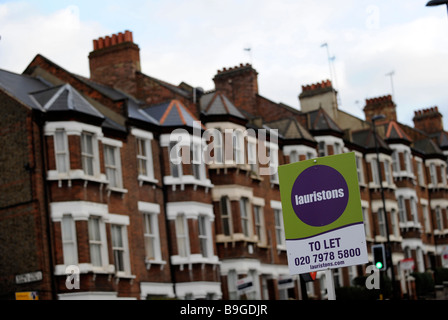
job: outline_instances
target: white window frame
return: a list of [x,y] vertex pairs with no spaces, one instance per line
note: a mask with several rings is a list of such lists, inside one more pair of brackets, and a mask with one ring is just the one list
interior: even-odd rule
[[[162,270],[167,261],[162,260],[161,244],[159,228],[159,223],[160,205],[155,203],[144,202],[138,201],[138,208],[139,212],[143,215],[143,230],[145,253],[145,262],[148,270],[152,264],[156,264],[160,265]],[[151,257],[148,255],[149,251],[148,245],[151,245],[152,247],[154,257]],[[152,243],[148,244],[148,238]]]
[[363,158],[362,154],[358,153],[355,153],[356,165],[357,169],[358,179],[359,185],[363,186],[365,185],[364,170],[363,162]]
[[233,159],[235,164],[240,165],[245,164],[245,142],[244,135],[242,131],[238,129],[237,129],[233,131],[232,139],[233,147]]
[[200,247],[201,253],[204,258],[210,258],[213,254],[213,246],[212,235],[211,224],[210,219],[208,215],[199,214],[198,217],[198,236],[200,243]]
[[404,150],[404,156],[406,172],[410,175],[413,175],[412,158],[411,152],[408,150]]
[[[194,201],[187,201],[183,202],[168,202],[166,208],[167,218],[170,223],[174,223],[176,233],[176,237],[180,236],[184,237],[186,235],[178,234],[176,224],[181,223],[180,220],[182,220],[189,235],[186,238],[188,250],[186,257],[179,254],[171,255],[171,261],[172,265],[180,265],[181,269],[186,265],[190,266],[195,263],[208,264],[219,264],[218,258],[214,253],[213,245],[210,243],[210,257],[205,257],[200,253],[191,253],[190,238],[188,227],[190,220],[197,222],[199,215],[207,216],[209,222],[207,226],[211,236],[212,232],[212,225],[214,221],[213,205]],[[182,215],[182,219],[177,218]],[[213,240],[210,235],[210,238],[213,242]]]
[[399,195],[401,196],[398,196],[397,203],[399,211],[399,222],[403,224],[407,223],[407,213],[405,199],[403,195]]
[[[155,177],[154,168],[153,153],[152,142],[154,138],[152,133],[136,128],[131,128],[131,134],[135,136],[136,140],[136,151],[138,174],[138,179],[141,185],[144,182],[154,183],[158,183],[158,181]],[[140,147],[139,142],[143,143],[141,144],[142,148],[144,148],[145,154],[140,153]],[[142,170],[139,169],[143,162],[144,164],[144,169],[145,173],[142,173]]]
[[390,218],[392,226],[392,230],[393,234],[396,238],[397,240],[400,236],[400,229],[399,225],[398,216],[397,210],[393,209],[392,209],[390,214]]
[[[70,155],[68,143],[68,139],[67,134],[64,128],[57,128],[54,133],[53,138],[54,136],[54,148],[55,156],[56,170],[59,175],[68,175],[70,171]],[[59,133],[61,137],[62,146],[59,146],[57,137]],[[65,170],[61,167],[64,166]],[[60,164],[62,160],[62,165]]]
[[362,210],[363,220],[364,222],[365,234],[367,238],[371,238],[372,234],[371,233],[369,217],[369,211],[368,207],[364,206],[362,206]]
[[415,197],[411,197],[410,199],[410,203],[411,213],[412,219],[415,225],[418,225],[419,223],[418,212],[417,205],[417,201]]
[[[61,221],[61,238],[63,250],[64,265],[74,265],[78,264],[78,250],[77,243],[76,224],[74,219],[71,214],[63,214]],[[69,236],[66,231],[69,231],[71,238],[67,237]],[[72,250],[69,250],[68,246],[72,246]]]
[[443,231],[444,227],[443,218],[443,214],[442,209],[440,206],[436,206],[435,210],[436,226],[436,227],[438,231]]
[[[106,234],[105,228],[105,224],[101,216],[91,215],[88,219],[88,235],[90,258],[90,262],[94,269],[102,268],[109,264],[108,258]],[[99,266],[93,259],[92,251],[94,247],[99,247],[99,260]],[[94,230],[92,230],[94,221],[97,221],[98,225],[98,233],[99,239],[92,238]]]
[[[225,236],[231,236],[233,233],[233,228],[232,215],[231,204],[230,200],[228,196],[222,196],[219,201],[220,213],[221,215],[222,233]],[[223,202],[224,200],[226,208],[227,209],[224,213]],[[226,229],[228,229],[228,234],[225,233]],[[227,224],[227,228],[223,225]],[[226,223],[224,222],[227,221]]]
[[[81,150],[82,168],[85,175],[89,177],[96,177],[99,173],[99,161],[98,140],[96,137],[94,132],[84,131],[81,134]],[[90,140],[92,151],[87,150],[87,141]],[[92,172],[90,174],[90,163],[91,161],[91,168]]]
[[207,179],[206,174],[205,163],[203,160],[202,154],[203,150],[202,148],[202,144],[197,143],[193,142],[190,146],[191,162],[193,174],[193,176],[196,180],[203,181]]
[[393,173],[395,173],[399,174],[401,170],[400,167],[399,153],[398,150],[394,150],[392,154],[392,163]]
[[47,122],[44,127],[44,132],[45,136],[54,136],[56,129],[64,129],[67,136],[78,136],[81,142],[82,132],[88,132],[93,133],[96,141],[93,145],[93,150],[95,159],[94,164],[94,170],[96,174],[95,176],[90,176],[84,173],[82,166],[79,168],[70,168],[69,174],[59,174],[57,170],[49,170],[47,174],[47,179],[50,181],[59,181],[59,185],[60,187],[63,180],[68,180],[68,184],[70,187],[72,179],[81,179],[87,181],[92,181],[106,184],[107,182],[106,175],[100,172],[98,141],[102,139],[103,135],[101,127],[99,127],[76,121],[58,121],[54,122]]
[[[170,142],[168,150],[169,154],[170,169],[170,173],[171,177],[176,178],[182,178],[183,174],[182,161],[182,156],[181,151],[179,145],[175,142]],[[173,162],[170,156],[172,152],[175,152],[177,156],[181,161],[178,163]],[[172,150],[174,149],[175,151]]]
[[252,138],[248,136],[248,146],[247,144],[248,152],[248,163],[250,166],[252,172],[256,175],[258,175],[258,170],[257,151],[257,144],[256,139],[249,139]]
[[421,159],[416,159],[417,166],[417,170],[418,182],[420,186],[425,186],[425,182],[423,168],[423,163]]
[[[107,144],[105,139],[103,139],[104,163],[106,172],[106,176],[109,182],[108,188],[112,190],[123,190],[122,166],[121,163],[121,149],[122,143],[117,144],[115,143],[111,143],[111,139],[107,139]],[[110,154],[107,151],[108,149],[112,151],[112,159],[108,158]],[[109,160],[113,160],[113,164],[111,161]],[[113,180],[111,178],[113,174]],[[115,181],[115,183],[111,182]]]
[[275,234],[276,238],[277,246],[276,245],[277,250],[286,250],[286,246],[285,233],[283,217],[282,210],[281,202],[272,200],[271,201],[270,205],[274,212],[274,216]]
[[188,258],[190,255],[190,248],[189,233],[187,219],[185,214],[182,213],[178,215],[177,216],[175,220],[175,226],[177,246],[177,255],[182,258]]
[[375,186],[379,186],[380,184],[379,172],[378,163],[375,157],[370,163],[371,165],[372,178],[372,182]]
[[[127,229],[126,225],[116,224],[111,224],[111,232],[112,250],[114,258],[115,271],[118,276],[127,276],[131,274],[130,258],[129,253],[128,238],[127,233]],[[117,254],[121,255],[123,266],[123,270],[118,270],[117,265],[118,261],[116,260]],[[117,234],[121,239],[121,244],[117,243],[118,238],[116,238]]]
[[[158,214],[151,212],[143,212],[144,225],[144,229],[145,249],[146,256],[145,261],[161,261],[160,239],[158,229]],[[148,255],[151,250],[153,252],[152,256]]]
[[386,223],[385,219],[384,212],[383,208],[378,208],[377,214],[378,218],[378,222],[379,236],[386,238],[387,236]]
[[[72,215],[75,222],[80,221],[84,221],[88,225],[90,217],[96,217],[100,219],[100,227],[101,241],[103,245],[101,248],[102,266],[93,266],[92,262],[78,263],[81,273],[87,273],[89,272],[105,274],[114,274],[114,264],[109,264],[108,251],[108,247],[106,235],[106,224],[112,223],[116,224],[129,225],[129,216],[123,215],[112,214],[108,212],[108,205],[100,203],[84,201],[66,201],[64,202],[56,202],[50,203],[51,218],[53,222],[61,222],[64,214],[70,213]],[[55,265],[55,275],[65,275],[65,265]],[[89,234],[87,234],[86,244],[89,244]]]
[[240,206],[240,210],[241,226],[243,235],[247,238],[252,238],[253,234],[253,228],[251,215],[250,204],[250,199],[246,197],[241,197],[239,202]]
[[431,232],[431,223],[429,213],[429,208],[428,203],[426,199],[420,199],[420,202],[422,207],[424,224],[424,232],[428,233]]
[[278,185],[279,183],[278,167],[279,165],[279,149],[278,145],[270,142],[266,142],[266,145],[269,151],[269,165],[270,171],[272,174],[270,175],[270,179],[271,185],[275,184]]
[[385,169],[384,172],[385,177],[385,181],[387,184],[388,185],[392,185],[393,183],[393,179],[391,174],[391,170],[390,168],[391,164],[389,160],[386,159],[383,163]]
[[267,245],[266,232],[264,217],[264,210],[263,206],[257,204],[253,204],[254,216],[254,221],[256,234],[258,238],[258,244],[262,246]]
[[323,157],[327,156],[327,151],[326,142],[323,140],[319,141],[318,142],[318,155],[319,157]]

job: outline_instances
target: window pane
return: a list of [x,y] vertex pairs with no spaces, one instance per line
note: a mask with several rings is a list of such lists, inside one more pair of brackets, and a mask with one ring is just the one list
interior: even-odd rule
[[221,213],[222,228],[222,232],[227,236],[231,234],[230,223],[231,223],[230,214],[230,203],[228,197],[222,197],[220,201]]
[[91,262],[93,266],[102,266],[101,249],[101,245],[95,244],[91,244],[90,247]]
[[99,219],[97,218],[90,218],[89,221],[89,240],[94,241],[101,241],[100,230],[99,223]]
[[73,229],[73,224],[74,222],[72,217],[68,215],[64,215],[62,221],[62,237],[63,241],[72,241],[74,240]]
[[124,252],[121,250],[114,250],[114,259],[116,271],[125,271],[124,264]]
[[185,215],[181,215],[176,218],[176,232],[178,248],[178,252],[179,256],[183,257],[187,257],[188,254],[187,249],[187,236],[185,224]]
[[121,226],[112,225],[112,243],[113,247],[118,247],[122,248],[123,247],[123,243]]
[[208,251],[208,245],[207,226],[207,218],[204,216],[199,216],[198,223],[199,229],[199,233],[200,245],[201,253],[204,257],[208,257],[209,256]]

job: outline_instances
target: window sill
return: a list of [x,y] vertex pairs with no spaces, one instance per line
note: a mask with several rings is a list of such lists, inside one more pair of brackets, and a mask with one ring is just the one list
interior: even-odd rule
[[165,176],[164,179],[164,183],[167,185],[171,185],[175,191],[175,185],[179,185],[181,186],[181,190],[183,190],[185,185],[189,185],[200,186],[204,187],[207,189],[213,188],[214,185],[213,185],[209,179],[206,179],[200,180],[191,175],[187,175],[177,178],[170,176]]
[[89,176],[85,174],[83,170],[70,170],[69,173],[63,173],[65,174],[60,173],[55,170],[51,170],[47,172],[47,180],[52,181],[59,181],[61,187],[61,181],[65,180],[69,181],[69,187],[71,184],[71,180],[83,180],[87,182],[89,181],[104,184],[108,184],[109,181],[107,179],[105,174],[101,174],[94,176]]
[[[101,267],[96,267],[89,263],[80,263],[82,264],[78,264],[72,265],[80,269],[79,270],[80,274],[85,274],[91,272],[95,273],[96,274],[114,274],[115,272],[115,266],[113,265],[108,265]],[[57,275],[67,275],[66,270],[70,265],[56,265],[54,270],[54,274]]]
[[123,195],[128,193],[128,190],[123,188],[113,187],[108,187],[107,190],[108,191],[108,195],[110,195],[110,192],[122,193]]
[[422,227],[420,223],[417,223],[413,221],[409,221],[405,222],[400,222],[399,225],[400,229],[421,229],[421,227]]
[[440,236],[444,236],[448,235],[448,229],[441,230],[437,229],[438,230],[434,230],[434,235]]
[[160,260],[151,260],[145,259],[145,263],[147,270],[150,270],[151,266],[154,265],[159,265],[161,271],[163,270],[166,264],[166,261]]
[[156,179],[141,175],[138,176],[139,185],[142,186],[144,183],[157,184],[160,182]]
[[132,275],[125,272],[117,272],[115,275],[115,284],[117,284],[121,281],[119,280],[129,280],[131,284],[132,284],[136,277],[136,275]]
[[191,254],[190,256],[184,257],[178,256],[180,255],[171,256],[171,264],[174,265],[178,265],[182,268],[180,269],[183,270],[184,265],[188,265],[190,270],[191,269],[193,264],[202,264],[203,266],[207,264],[212,265],[220,265],[221,263],[218,258],[218,257],[214,255],[210,257],[204,257],[203,255],[199,254]]

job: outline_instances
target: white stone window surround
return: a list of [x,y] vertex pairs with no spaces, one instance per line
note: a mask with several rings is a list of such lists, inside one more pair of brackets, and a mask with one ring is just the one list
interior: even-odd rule
[[160,205],[156,203],[153,203],[138,201],[138,209],[140,213],[144,214],[148,214],[158,216],[153,220],[157,220],[157,224],[153,223],[155,240],[155,248],[158,252],[156,254],[156,259],[152,260],[145,259],[145,263],[148,271],[152,265],[160,265],[160,268],[162,271],[167,262],[161,259],[162,255],[160,243],[160,235],[158,221],[161,210],[160,209]]
[[[393,175],[394,179],[407,177],[408,178],[414,179],[416,178],[412,162],[412,152],[410,147],[402,144],[390,144],[389,146],[393,151],[399,153],[397,154],[409,155],[410,159],[404,159],[405,165],[404,163],[404,168],[401,167],[400,158],[398,155],[397,159],[398,163],[397,164],[400,170],[397,173],[394,169],[393,171]],[[407,168],[407,161],[409,161],[410,168]],[[391,158],[391,162],[392,164],[392,160]]]
[[[51,218],[53,222],[62,222],[63,214],[70,214],[75,222],[78,221],[88,221],[90,216],[95,216],[100,218],[104,228],[106,224],[114,224],[126,226],[130,224],[129,216],[126,215],[112,214],[108,212],[108,206],[104,204],[82,201],[69,201],[67,202],[58,202],[50,203]],[[85,273],[92,272],[100,274],[115,274],[115,269],[114,265],[109,263],[108,258],[108,248],[109,244],[105,242],[105,244],[102,249],[103,255],[106,259],[103,267],[96,267],[89,263],[80,263],[77,265],[79,268],[81,273]],[[65,275],[66,265],[55,265],[55,275]],[[126,277],[133,278],[132,274]]]
[[[175,221],[178,215],[184,215],[186,220],[191,219],[198,220],[199,215],[206,216],[211,224],[207,226],[209,234],[211,235],[211,228],[214,221],[213,205],[209,204],[192,201],[184,201],[180,202],[169,202],[166,204],[167,216],[168,221]],[[218,257],[212,253],[207,257],[203,257],[203,255],[199,253],[195,254],[190,253],[187,257],[183,257],[176,255],[171,256],[171,263],[174,265],[180,265],[182,270],[184,265],[188,265],[190,269],[193,264],[208,264],[219,265],[220,263]],[[210,238],[211,242],[213,242],[212,236]]]
[[[178,145],[181,147],[186,147],[191,148],[191,144],[196,144],[201,145],[202,148],[205,148],[205,140],[201,137],[195,135],[191,135],[185,131],[185,133],[179,133],[164,134],[160,136],[160,146],[169,148],[170,144],[170,141],[176,141],[176,145]],[[174,191],[176,189],[176,185],[180,185],[180,189],[184,191],[184,186],[187,185],[201,186],[205,187],[208,193],[208,189],[213,188],[213,184],[212,184],[210,179],[198,179],[192,175],[183,175],[183,173],[180,177],[166,176],[163,177],[165,185],[171,185]],[[193,159],[190,159],[192,164]]]
[[147,175],[138,175],[138,179],[141,185],[144,182],[154,183],[155,184],[159,182],[155,177],[154,168],[154,160],[152,148],[151,143],[154,138],[153,133],[148,131],[143,130],[136,128],[131,128],[131,134],[134,135],[137,139],[141,139],[145,141],[147,155],[146,160],[146,165]]
[[[95,135],[95,141],[100,141],[104,138],[101,127],[94,126],[89,124],[83,123],[76,121],[58,121],[54,122],[47,122],[44,127],[44,132],[45,136],[53,136],[58,129],[64,129],[67,136],[74,135],[81,137],[82,132],[89,132]],[[51,181],[59,181],[61,185],[61,180],[69,180],[69,185],[71,184],[71,180],[80,179],[87,181],[92,181],[100,183],[107,184],[108,182],[106,175],[100,172],[98,143],[96,143],[94,148],[95,162],[94,160],[95,170],[95,175],[93,176],[86,175],[83,169],[70,169],[68,173],[60,173],[56,170],[49,170],[47,173],[47,179]]]
[[[389,163],[390,167],[392,164],[392,160],[391,156],[381,153],[379,155],[380,164],[380,168],[377,168],[379,171],[385,163]],[[382,176],[382,180],[383,178],[382,184],[384,188],[394,189],[395,191],[396,187],[396,186],[392,179],[391,178],[391,183],[388,183],[387,179],[383,171]],[[376,153],[371,153],[366,155],[366,162],[371,164],[372,167],[372,162],[374,162],[373,166],[376,166],[377,162],[377,157]],[[380,188],[380,184],[373,181],[372,181],[368,183],[370,189],[371,188],[378,189]],[[391,170],[389,170],[390,174]],[[379,180],[379,175],[378,178]]]

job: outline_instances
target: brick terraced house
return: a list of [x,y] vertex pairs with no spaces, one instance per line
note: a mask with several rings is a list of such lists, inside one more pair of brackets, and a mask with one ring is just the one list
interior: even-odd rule
[[[448,194],[447,175],[448,133],[443,130],[442,117],[437,107],[415,111],[414,128],[400,123],[391,96],[367,99],[364,110],[366,119],[360,119],[339,109],[337,94],[330,81],[303,86],[299,98],[301,110],[269,100],[258,92],[258,72],[249,64],[219,70],[213,79],[216,88],[207,92],[185,83],[174,85],[142,73],[140,65],[140,50],[130,31],[93,40],[93,51],[89,54],[90,79],[64,69],[42,55],[37,55],[21,75],[0,69],[0,135],[2,150],[0,160],[0,299],[14,299],[17,292],[37,292],[40,299],[282,299],[301,299],[300,277],[289,275],[287,261],[277,167],[283,164],[347,152],[355,152],[369,255],[373,244],[384,243],[387,238],[379,180],[382,176],[396,282],[402,296],[408,292],[402,260],[412,258],[419,273],[441,267],[443,249],[448,243]],[[350,286],[353,279],[364,274],[367,265],[334,269],[336,286]],[[326,299],[324,272],[318,272],[316,281],[306,283],[308,297]],[[378,124],[379,168],[371,119],[380,113],[386,117]],[[252,280],[254,289],[242,295],[236,283],[243,278]],[[211,145],[208,162],[200,157]]]

